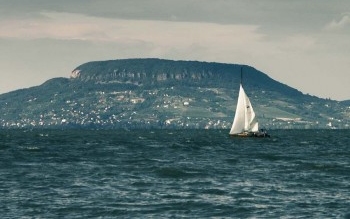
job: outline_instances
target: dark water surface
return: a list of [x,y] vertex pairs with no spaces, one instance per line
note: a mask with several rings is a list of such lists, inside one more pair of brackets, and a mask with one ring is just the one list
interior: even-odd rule
[[230,138],[227,130],[140,130],[132,131],[42,130],[29,131],[19,130],[0,130],[0,218],[204,218],[350,218],[350,130],[288,130],[272,131],[273,138],[268,139],[244,139]]

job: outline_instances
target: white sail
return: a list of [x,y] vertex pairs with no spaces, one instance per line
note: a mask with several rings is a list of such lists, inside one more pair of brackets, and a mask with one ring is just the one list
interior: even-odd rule
[[258,130],[258,123],[256,118],[255,113],[249,99],[244,90],[242,86],[242,84],[240,84],[240,88],[238,98],[236,110],[234,119],[233,124],[230,131],[230,134],[238,134],[244,132],[257,132]]

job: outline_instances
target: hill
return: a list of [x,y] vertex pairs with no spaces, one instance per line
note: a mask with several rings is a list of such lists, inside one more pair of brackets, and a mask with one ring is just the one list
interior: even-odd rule
[[0,95],[0,126],[4,128],[26,128],[30,127],[55,128],[229,128],[232,122],[238,93],[240,78],[240,70],[243,69],[243,85],[252,102],[261,124],[267,128],[348,128],[350,123],[349,118],[350,110],[346,104],[331,100],[322,99],[308,95],[272,79],[265,74],[249,66],[244,65],[190,61],[178,61],[155,59],[125,59],[121,60],[98,61],[82,64],[72,71],[70,78],[55,78],[47,81],[39,86],[15,91]]

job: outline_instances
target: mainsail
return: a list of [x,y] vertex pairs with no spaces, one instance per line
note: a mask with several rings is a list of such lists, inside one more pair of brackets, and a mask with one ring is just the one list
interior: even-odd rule
[[239,93],[236,110],[234,119],[232,127],[229,134],[233,135],[245,132],[258,132],[259,129],[257,120],[255,116],[255,113],[252,106],[250,101],[243,88],[242,84],[240,84],[240,88]]

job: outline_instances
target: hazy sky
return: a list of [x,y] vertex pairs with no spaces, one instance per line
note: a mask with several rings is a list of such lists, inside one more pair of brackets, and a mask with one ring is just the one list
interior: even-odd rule
[[89,61],[140,57],[152,57],[179,60],[192,60],[244,64],[250,65],[267,74],[274,79],[311,95],[338,100],[350,99],[350,0],[180,0],[0,0],[0,93],[4,93],[12,90],[39,85],[52,77],[69,77],[71,71],[79,65]]

